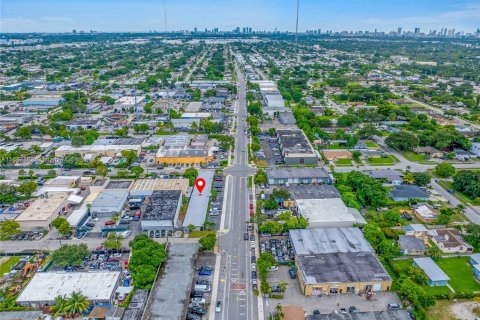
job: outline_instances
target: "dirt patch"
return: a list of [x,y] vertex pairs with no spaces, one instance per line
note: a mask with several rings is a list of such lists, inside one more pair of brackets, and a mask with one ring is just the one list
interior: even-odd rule
[[439,300],[434,307],[429,310],[429,313],[432,319],[441,320],[474,320],[480,316],[478,313],[480,308],[480,303],[473,301],[468,300],[458,301]]

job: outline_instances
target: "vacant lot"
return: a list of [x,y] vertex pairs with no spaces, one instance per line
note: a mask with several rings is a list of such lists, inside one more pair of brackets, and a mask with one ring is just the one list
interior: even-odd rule
[[368,159],[368,163],[372,165],[389,165],[393,164],[399,160],[394,157],[395,156],[389,155],[386,157],[382,157],[378,158],[374,157],[369,157]]
[[351,166],[352,164],[352,163],[351,159],[338,159],[335,163],[336,165],[343,166]]
[[462,300],[458,301],[442,300],[438,300],[435,305],[428,310],[428,314],[430,315],[431,319],[440,320],[453,320],[451,319],[467,320],[474,319],[480,315],[479,311],[480,305],[479,303],[472,301]]
[[2,260],[0,260],[0,277],[1,277],[6,273],[8,273],[13,266],[20,260],[20,257],[14,256],[13,257],[7,258],[2,258]]
[[456,292],[475,291],[480,291],[480,284],[476,282],[472,274],[472,268],[469,262],[469,257],[455,257],[451,258],[443,258],[438,260],[437,263],[442,270],[450,277],[449,283]]

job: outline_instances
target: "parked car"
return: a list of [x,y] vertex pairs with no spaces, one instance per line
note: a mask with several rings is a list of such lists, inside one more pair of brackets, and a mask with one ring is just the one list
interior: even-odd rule
[[291,279],[296,279],[297,277],[296,273],[294,269],[289,269],[288,271]]
[[255,241],[251,241],[251,248],[255,248]]
[[193,303],[197,303],[202,304],[206,303],[206,300],[203,298],[197,297],[195,297],[191,299],[192,304]]
[[358,309],[354,306],[350,306],[349,308],[349,312],[352,313],[358,313]]
[[215,308],[215,312],[221,312],[222,306],[222,305],[221,301],[217,301],[216,304]]
[[249,240],[249,236],[248,233],[244,233],[244,240]]
[[397,303],[389,303],[387,306],[388,310],[398,310],[402,309],[401,305]]
[[250,236],[250,239],[251,241],[255,241],[255,237],[252,233]]
[[314,310],[313,313],[313,315],[320,315],[320,311],[318,310]]
[[105,221],[104,225],[106,226],[115,225],[115,221],[111,220],[107,220],[109,221]]

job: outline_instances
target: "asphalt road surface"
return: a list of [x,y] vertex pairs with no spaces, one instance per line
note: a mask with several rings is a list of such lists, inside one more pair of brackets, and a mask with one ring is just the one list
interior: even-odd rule
[[234,159],[231,166],[224,171],[228,176],[225,191],[225,209],[222,233],[217,240],[220,253],[219,276],[218,286],[214,285],[213,290],[216,290],[216,300],[222,301],[223,309],[210,317],[216,319],[258,319],[258,312],[257,297],[252,294],[251,267],[251,256],[254,252],[249,241],[244,241],[244,233],[248,231],[246,223],[249,219],[249,204],[248,175],[254,173],[254,169],[248,167],[248,136],[243,132],[247,127],[245,119],[247,115],[246,108],[246,81],[237,67],[238,90],[237,113],[237,124],[235,134],[235,146]]

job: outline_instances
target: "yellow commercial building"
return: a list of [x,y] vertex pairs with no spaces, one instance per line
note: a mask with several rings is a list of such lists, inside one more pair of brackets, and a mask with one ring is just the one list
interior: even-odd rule
[[212,148],[208,146],[207,140],[192,139],[190,136],[182,135],[174,135],[165,139],[165,143],[158,149],[156,156],[156,164],[177,165],[182,165],[186,166],[204,163],[207,163],[213,159],[213,152]]
[[295,255],[296,274],[304,295],[324,295],[349,293],[353,294],[382,292],[390,290],[392,283],[391,278],[376,256],[372,247],[365,239],[360,229],[351,227],[352,228],[319,228],[299,230],[290,230],[290,238]]

